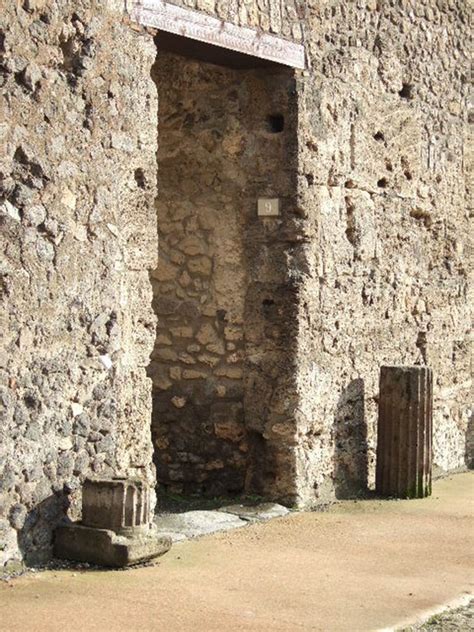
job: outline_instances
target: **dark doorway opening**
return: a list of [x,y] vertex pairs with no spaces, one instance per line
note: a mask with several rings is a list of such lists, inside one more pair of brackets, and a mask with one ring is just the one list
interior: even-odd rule
[[159,265],[151,274],[154,293],[154,308],[158,318],[156,343],[148,372],[153,381],[153,408],[152,431],[159,488],[173,494],[228,497],[256,491],[272,485],[261,478],[276,475],[266,461],[263,399],[269,395],[266,372],[268,316],[262,303],[257,305],[248,297],[261,295],[270,279],[266,270],[271,263],[266,241],[268,233],[275,229],[275,218],[263,219],[257,216],[258,198],[277,198],[285,202],[291,187],[288,162],[288,147],[293,141],[292,126],[287,124],[289,101],[294,93],[293,70],[266,61],[160,32],[156,38],[158,54],[152,75],[158,89],[159,108],[158,145],[158,195]]

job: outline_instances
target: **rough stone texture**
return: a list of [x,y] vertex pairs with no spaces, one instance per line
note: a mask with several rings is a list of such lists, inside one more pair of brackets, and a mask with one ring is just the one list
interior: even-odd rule
[[381,368],[380,380],[378,421],[377,426],[376,491],[379,495],[403,498],[421,498],[431,495],[432,487],[432,444],[433,378],[432,371],[427,367],[385,367]]
[[[245,464],[230,467],[240,433],[241,421],[217,441],[211,426],[212,451],[227,445],[223,469],[248,487],[290,502],[310,503],[359,491],[373,482],[378,371],[381,364],[429,363],[434,369],[434,465],[446,470],[472,461],[465,448],[474,444],[466,404],[470,382],[468,345],[466,167],[468,6],[461,0],[374,1],[183,0],[177,3],[305,43],[309,67],[303,73],[286,71],[280,86],[290,81],[285,163],[257,183],[264,160],[275,162],[272,152],[236,160],[254,211],[259,194],[283,196],[282,218],[244,223],[247,287],[245,296],[243,373],[225,377],[241,392],[225,403],[243,407],[249,453]],[[3,91],[1,134],[2,322],[0,464],[0,545],[2,561],[42,558],[50,549],[50,531],[65,511],[66,497],[88,474],[142,475],[151,481],[150,390],[145,371],[155,336],[148,269],[156,269],[156,217],[153,207],[156,172],[156,87],[149,75],[156,51],[150,34],[121,20],[120,0],[26,0],[7,3],[0,17]],[[201,370],[219,386],[217,368],[189,366],[182,382],[205,382]],[[232,152],[233,132],[246,134],[239,114],[218,146],[218,157]],[[193,259],[194,277],[207,279],[208,261]],[[212,75],[203,67],[192,71],[205,84]],[[265,71],[245,85],[266,85]],[[248,89],[229,74],[239,97]],[[170,462],[177,463],[178,445],[169,449]],[[218,321],[206,316],[220,336]],[[181,393],[171,405],[180,410]],[[171,85],[165,80],[164,101]]]
[[0,431],[0,560],[11,564],[22,557],[34,564],[51,553],[51,533],[68,508],[72,517],[78,516],[79,496],[75,491],[87,475],[139,475],[153,481],[149,421],[151,407],[149,382],[145,371],[153,344],[155,326],[147,268],[155,267],[157,254],[156,217],[152,207],[156,189],[156,133],[156,90],[148,75],[156,53],[151,36],[133,31],[110,2],[29,0],[3,3],[0,17],[2,50],[1,152],[1,313],[0,396],[2,404]]
[[464,466],[470,380],[467,288],[469,237],[465,171],[469,157],[465,153],[467,112],[468,42],[468,7],[463,1],[367,2],[310,2],[305,30],[310,69],[299,81],[299,206],[305,216],[307,274],[300,289],[298,372],[300,399],[297,424],[299,435],[297,466],[298,494],[302,500],[321,499],[335,492],[340,496],[359,489],[367,478],[373,484],[378,375],[380,365],[429,363],[434,373],[434,465],[445,470]]
[[294,188],[295,124],[290,110],[295,108],[293,71],[284,69],[264,68],[257,70],[232,69],[185,59],[161,52],[157,35],[158,55],[153,75],[160,93],[158,162],[159,174],[157,207],[160,242],[160,261],[152,275],[158,324],[156,343],[149,372],[154,382],[153,430],[158,480],[174,492],[218,494],[238,493],[247,488],[275,494],[276,478],[286,479],[283,494],[291,484],[292,468],[284,466],[288,445],[279,439],[286,431],[288,393],[285,381],[291,382],[292,327],[284,303],[288,300],[285,253],[280,246],[286,235],[281,234],[282,220],[257,218],[257,197],[279,197],[285,210]]
[[399,632],[458,632],[460,629],[466,632],[474,630],[474,600],[472,600],[466,605],[458,608],[450,609],[429,618],[429,620],[421,624],[404,628]]

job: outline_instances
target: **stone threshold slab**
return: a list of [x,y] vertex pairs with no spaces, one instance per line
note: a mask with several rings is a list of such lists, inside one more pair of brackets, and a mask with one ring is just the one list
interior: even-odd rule
[[243,527],[250,523],[261,522],[286,515],[290,512],[286,507],[273,503],[264,503],[256,506],[232,505],[215,510],[200,510],[169,514],[158,514],[154,521],[159,535],[169,537],[174,542],[178,542],[215,533]]

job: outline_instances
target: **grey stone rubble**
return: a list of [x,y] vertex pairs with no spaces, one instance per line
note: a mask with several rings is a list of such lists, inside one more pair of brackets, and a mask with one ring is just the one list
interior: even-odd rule
[[159,535],[170,537],[173,542],[177,542],[214,533],[242,527],[249,523],[260,522],[287,515],[290,511],[281,505],[274,503],[264,503],[255,506],[233,505],[215,510],[207,511],[199,510],[173,514],[163,514],[155,516],[155,524]]
[[448,610],[432,617],[422,624],[417,625],[404,628],[399,632],[457,632],[459,631],[466,632],[474,630],[474,598],[467,605],[457,608]]

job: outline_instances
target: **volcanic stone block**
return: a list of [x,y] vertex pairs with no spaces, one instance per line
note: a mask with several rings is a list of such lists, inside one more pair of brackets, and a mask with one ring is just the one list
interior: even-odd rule
[[431,495],[432,457],[432,370],[427,367],[386,367],[381,367],[380,382],[377,453],[376,478],[376,490],[380,495],[402,498],[421,498]]
[[170,538],[161,536],[152,522],[152,515],[150,501],[150,489],[146,483],[137,479],[114,478],[98,480],[86,480],[83,487],[82,504],[82,522],[56,528],[54,548],[56,557],[101,565],[118,567],[131,565],[154,558],[168,551],[171,546]]

